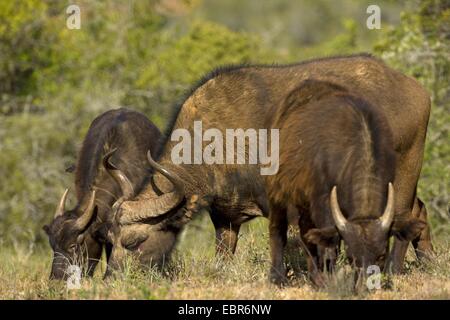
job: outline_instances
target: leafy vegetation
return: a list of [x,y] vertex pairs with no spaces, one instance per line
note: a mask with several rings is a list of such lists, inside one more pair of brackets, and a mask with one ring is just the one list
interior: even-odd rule
[[80,1],[82,16],[82,29],[73,31],[65,27],[65,5],[60,1],[30,1],[0,2],[0,43],[2,52],[0,78],[1,87],[0,124],[0,174],[3,182],[0,187],[0,238],[6,241],[19,241],[44,242],[40,227],[49,219],[62,189],[72,183],[72,177],[64,173],[64,169],[75,161],[78,148],[92,119],[102,112],[118,106],[129,106],[144,112],[161,128],[171,106],[193,82],[216,65],[247,62],[252,59],[263,60],[265,55],[258,42],[257,36],[234,32],[223,26],[207,21],[186,22],[181,19],[172,19],[158,12],[155,1],[135,1],[128,4],[119,4],[115,1]]
[[386,35],[375,47],[375,51],[387,62],[392,66],[414,77],[429,90],[432,100],[432,110],[427,138],[423,169],[419,185],[419,196],[423,198],[432,214],[432,221],[435,233],[449,233],[448,221],[450,206],[450,52],[450,1],[426,0],[419,3],[416,10],[402,13],[401,18],[401,23],[398,27],[389,29]]

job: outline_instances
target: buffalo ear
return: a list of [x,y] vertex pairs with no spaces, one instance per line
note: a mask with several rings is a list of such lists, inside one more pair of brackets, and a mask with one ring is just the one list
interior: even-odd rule
[[335,237],[339,234],[338,233],[335,227],[328,227],[324,228],[320,228],[322,229],[315,228],[308,231],[305,236],[306,240],[311,243],[322,246],[327,247],[332,247],[336,245]]
[[197,213],[208,206],[208,202],[197,195],[195,194],[190,197],[187,201],[185,214],[188,219],[191,219],[193,214]]
[[50,227],[48,225],[44,225],[42,228],[47,235],[51,234],[50,233]]
[[65,170],[66,173],[73,173],[76,169],[76,165],[74,164],[70,164]]
[[426,227],[427,223],[416,218],[411,218],[411,219],[395,221],[392,227],[391,233],[396,237],[401,240],[406,241],[411,241],[418,237],[421,231]]

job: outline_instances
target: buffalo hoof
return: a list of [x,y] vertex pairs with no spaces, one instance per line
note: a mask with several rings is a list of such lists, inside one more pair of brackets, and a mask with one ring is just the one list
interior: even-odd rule
[[269,277],[269,281],[277,286],[281,288],[286,286],[288,282],[285,272],[281,272],[277,270],[271,270]]
[[427,261],[431,260],[435,257],[435,253],[432,245],[431,242],[428,241],[428,242],[419,243],[419,245],[417,249],[415,250],[416,256],[419,261]]
[[326,282],[323,274],[319,272],[314,272],[316,273],[311,274],[309,278],[313,285],[317,288],[322,288],[326,287]]
[[395,275],[399,275],[403,273],[404,271],[404,267],[403,262],[395,262],[395,261],[387,264],[384,271],[385,273]]

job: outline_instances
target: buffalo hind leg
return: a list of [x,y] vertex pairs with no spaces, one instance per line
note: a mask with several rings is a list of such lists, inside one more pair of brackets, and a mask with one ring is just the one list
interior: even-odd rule
[[[419,134],[415,142],[408,151],[397,155],[397,164],[394,182],[395,198],[395,221],[407,220],[413,218],[414,209],[416,202],[416,195],[417,183],[419,178],[423,160],[424,140],[425,133],[423,131],[423,140]],[[395,236],[393,248],[390,254],[388,270],[398,274],[402,272],[406,253],[409,243],[413,239],[401,239]]]
[[[427,221],[427,213],[426,208],[421,199],[415,198],[411,212],[412,217],[418,218],[426,224],[425,228],[420,232],[419,236],[411,241],[415,250],[416,255],[418,259],[422,259],[427,257],[431,257],[433,250],[431,239],[431,234],[429,225]],[[409,241],[406,241],[395,238],[393,247],[390,258],[391,262],[389,266],[391,272],[398,274],[403,273],[403,263],[405,258],[409,243]]]
[[299,220],[299,224],[302,249],[306,257],[307,266],[309,279],[317,286],[324,286],[324,281],[321,272],[323,268],[325,261],[322,260],[326,257],[319,254],[319,249],[317,245],[310,242],[308,240],[305,236],[311,229],[315,228],[314,224],[311,219],[309,211],[301,208],[299,208],[300,217]]
[[277,285],[283,285],[286,281],[286,272],[285,267],[283,261],[283,255],[287,240],[287,231],[288,225],[286,209],[282,207],[271,205],[270,209],[269,220],[269,235],[270,239],[271,261],[271,268],[269,277],[271,282]]

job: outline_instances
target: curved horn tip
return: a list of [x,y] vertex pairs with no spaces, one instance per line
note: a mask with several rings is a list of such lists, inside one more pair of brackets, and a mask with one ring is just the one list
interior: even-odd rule
[[82,215],[77,219],[76,223],[76,227],[80,230],[81,230],[85,229],[92,217],[94,213],[95,204],[96,188],[93,188],[91,192],[91,196],[90,196],[88,204]]
[[109,169],[116,170],[117,168],[114,164],[110,162],[110,160],[112,156],[117,150],[117,148],[114,148],[106,154],[103,158],[103,164],[106,169]]
[[388,193],[386,205],[385,209],[382,216],[380,218],[381,226],[383,230],[388,230],[390,227],[393,221],[395,210],[394,211],[395,199],[393,183],[389,182],[388,187]]
[[61,216],[64,214],[66,202],[67,200],[67,196],[69,192],[70,188],[66,188],[61,198],[57,208],[55,212],[54,218],[58,218],[56,217]]
[[154,166],[156,162],[153,158],[151,154],[150,148],[147,152],[147,159],[150,164]]
[[103,158],[103,165],[107,172],[119,185],[125,198],[131,198],[134,194],[134,190],[133,185],[126,175],[120,170],[117,166],[110,162],[110,158],[117,149],[118,148],[114,148],[114,149],[107,153]]
[[334,185],[331,191],[331,193],[333,193],[337,195],[337,187],[338,186]]
[[342,212],[339,205],[337,197],[337,186],[335,185],[332,189],[330,197],[330,205],[333,218],[338,229],[338,230],[343,231],[346,229],[347,221]]
[[91,192],[89,193],[91,193],[88,204],[87,209],[89,209],[93,207],[95,203],[95,198],[97,189],[95,188],[96,187],[92,188]]

